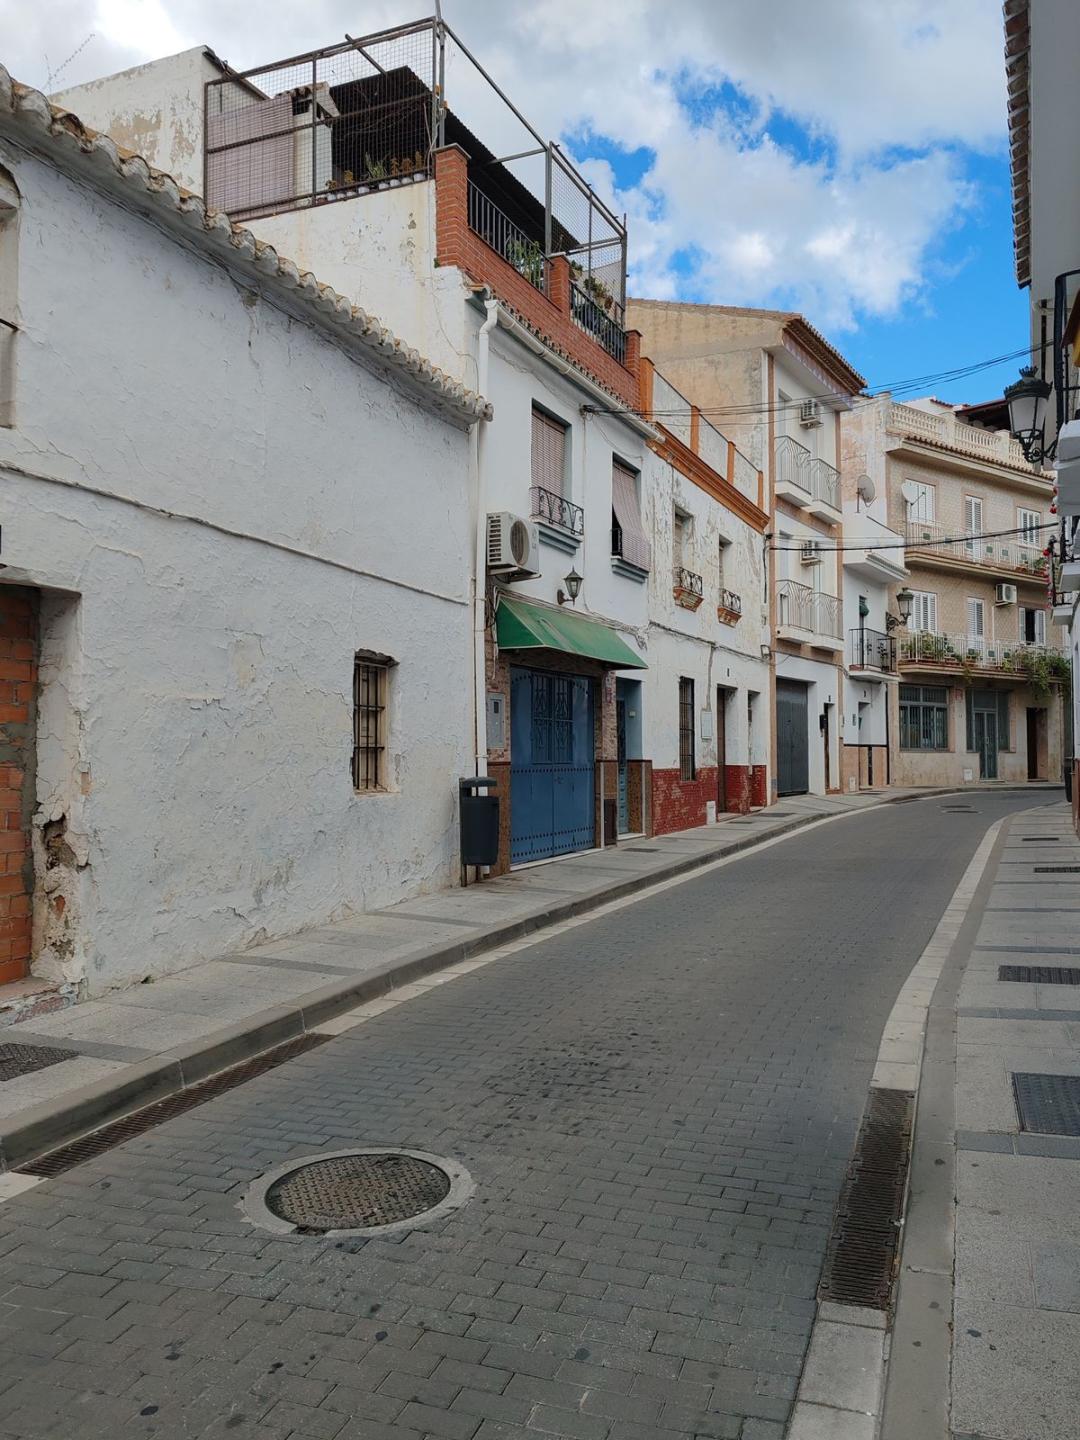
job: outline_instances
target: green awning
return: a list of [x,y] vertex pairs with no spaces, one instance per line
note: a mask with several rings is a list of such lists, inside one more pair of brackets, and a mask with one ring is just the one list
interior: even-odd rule
[[516,598],[510,599],[502,596],[496,614],[496,634],[500,650],[544,649],[597,660],[613,669],[648,668],[646,662],[636,654],[611,627],[567,611],[557,611]]

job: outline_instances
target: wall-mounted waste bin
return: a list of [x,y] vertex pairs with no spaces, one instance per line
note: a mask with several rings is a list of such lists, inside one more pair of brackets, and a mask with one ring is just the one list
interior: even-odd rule
[[498,795],[483,793],[497,785],[495,778],[484,776],[465,777],[459,781],[460,803],[460,841],[461,863],[466,866],[491,866],[497,862],[499,850],[499,820],[500,804]]

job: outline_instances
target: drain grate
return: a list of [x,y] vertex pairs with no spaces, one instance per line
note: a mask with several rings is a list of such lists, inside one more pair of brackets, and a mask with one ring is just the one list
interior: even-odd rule
[[1080,985],[1080,969],[1044,966],[1003,965],[999,967],[998,977],[999,981],[1064,985]]
[[1024,836],[1020,837],[1022,843],[1061,843],[1057,837],[1046,835],[1039,835],[1037,836]]
[[1064,864],[1060,865],[1034,865],[1034,873],[1080,873],[1080,864]]
[[820,1299],[883,1310],[889,1308],[899,1241],[899,1229],[910,1154],[914,1095],[905,1091],[877,1089],[872,1089],[837,1206],[818,1295]]
[[451,1181],[445,1172],[435,1165],[404,1153],[358,1153],[320,1160],[293,1170],[272,1185],[265,1197],[266,1207],[277,1217],[290,1222],[305,1233],[384,1226],[415,1218],[434,1208],[449,1195]]
[[941,806],[942,811],[946,813],[979,813],[973,806],[961,805],[956,806]]
[[64,1146],[16,1167],[20,1173],[52,1178],[214,1098],[326,1042],[330,1036],[305,1034],[165,1099],[152,1104]]
[[1021,1131],[1064,1136],[1080,1136],[1080,1076],[1027,1073],[1014,1073],[1012,1077],[1015,1100]]
[[0,1049],[0,1082],[8,1081],[75,1058],[75,1052],[63,1049],[19,1044],[1,1044]]

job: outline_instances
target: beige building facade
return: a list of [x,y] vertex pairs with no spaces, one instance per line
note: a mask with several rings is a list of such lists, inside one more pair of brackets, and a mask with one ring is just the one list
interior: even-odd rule
[[1067,660],[1048,608],[1047,563],[1043,551],[1054,527],[1052,478],[1029,464],[1009,434],[963,423],[953,406],[931,399],[896,405],[885,394],[858,407],[846,420],[845,449],[853,465],[883,444],[889,527],[904,535],[908,587],[913,593],[909,623],[895,630],[898,684],[894,687],[890,720],[893,783],[903,785],[1061,781]]

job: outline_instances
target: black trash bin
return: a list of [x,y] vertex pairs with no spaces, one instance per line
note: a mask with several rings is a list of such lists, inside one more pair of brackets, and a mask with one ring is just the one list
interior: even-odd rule
[[485,776],[464,777],[459,781],[460,805],[460,841],[461,863],[465,866],[491,866],[497,862],[499,849],[499,816],[500,804],[498,795],[483,793],[499,783],[493,778]]

